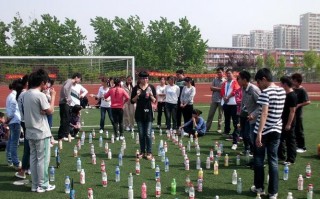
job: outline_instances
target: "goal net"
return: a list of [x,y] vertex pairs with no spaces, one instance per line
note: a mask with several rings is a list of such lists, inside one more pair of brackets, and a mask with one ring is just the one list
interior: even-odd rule
[[55,79],[56,84],[63,83],[67,79],[71,77],[73,73],[78,72],[82,74],[82,83],[100,83],[100,77],[117,77],[124,80],[126,76],[131,75],[133,78],[133,82],[135,82],[135,71],[134,56],[6,56],[0,56],[0,84],[5,84],[26,74],[28,74],[40,68],[45,69],[51,78]]

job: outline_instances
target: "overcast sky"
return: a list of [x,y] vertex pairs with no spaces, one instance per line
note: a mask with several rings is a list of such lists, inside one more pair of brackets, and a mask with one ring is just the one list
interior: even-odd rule
[[29,23],[32,19],[41,17],[40,15],[48,13],[57,17],[62,22],[66,18],[75,19],[83,34],[87,36],[87,41],[93,41],[95,36],[93,29],[90,25],[90,19],[100,16],[113,20],[115,16],[127,19],[131,15],[138,15],[145,25],[148,25],[150,20],[158,20],[162,17],[166,17],[169,21],[178,21],[178,19],[186,16],[190,23],[196,26],[200,29],[203,39],[208,41],[208,46],[227,47],[231,47],[232,43],[232,34],[236,34],[240,33],[247,34],[253,29],[272,30],[274,24],[299,24],[299,15],[308,12],[320,13],[320,0],[0,0],[0,20],[6,23],[10,23],[18,11],[26,23]]

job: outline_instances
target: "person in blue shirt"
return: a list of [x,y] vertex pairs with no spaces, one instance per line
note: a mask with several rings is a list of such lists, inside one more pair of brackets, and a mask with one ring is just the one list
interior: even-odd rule
[[204,119],[201,117],[200,116],[202,113],[203,112],[197,109],[193,109],[192,114],[192,118],[187,122],[179,128],[181,132],[182,128],[186,134],[195,136],[196,132],[198,137],[200,136],[204,136],[206,131],[206,125]]

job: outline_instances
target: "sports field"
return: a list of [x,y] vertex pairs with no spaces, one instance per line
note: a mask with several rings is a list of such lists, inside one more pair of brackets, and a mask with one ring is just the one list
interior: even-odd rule
[[[104,151],[104,147],[100,148],[98,144],[99,136],[98,127],[100,115],[99,109],[86,109],[82,111],[86,135],[85,145],[81,148],[79,157],[81,157],[83,167],[86,174],[86,182],[83,186],[79,182],[80,175],[76,170],[76,159],[73,155],[73,148],[77,141],[73,140],[72,143],[64,142],[61,152],[61,166],[56,171],[55,181],[56,189],[50,192],[44,193],[32,193],[30,183],[25,185],[20,186],[12,185],[13,181],[19,180],[14,175],[15,171],[7,166],[5,159],[5,151],[0,151],[0,191],[2,199],[13,198],[68,198],[68,195],[64,193],[64,180],[67,175],[74,179],[74,186],[76,193],[76,198],[87,198],[87,188],[93,188],[94,198],[127,198],[128,189],[127,184],[128,176],[130,172],[135,173],[135,151],[140,148],[131,137],[130,133],[125,133],[127,148],[125,152],[121,169],[121,182],[115,182],[115,168],[118,163],[118,156],[121,144],[118,140],[112,145],[103,133],[104,144],[107,141],[113,153],[113,158],[109,161]],[[226,140],[218,133],[211,131],[206,136],[199,138],[199,142],[201,149],[201,164],[204,171],[204,175],[203,192],[196,192],[196,198],[213,198],[218,195],[222,198],[231,199],[235,198],[239,199],[252,198],[256,196],[248,190],[253,182],[253,171],[242,165],[245,163],[244,156],[241,160],[241,166],[236,166],[235,161],[236,155],[244,149],[240,143],[237,151],[231,150],[231,142]],[[296,164],[290,166],[289,181],[282,181],[283,171],[283,165],[279,165],[279,198],[286,198],[288,192],[293,192],[294,198],[306,198],[306,188],[309,183],[314,184],[315,193],[314,198],[320,198],[320,183],[319,179],[320,173],[319,169],[320,165],[320,161],[317,155],[317,146],[320,142],[319,135],[320,108],[317,101],[304,108],[304,124],[308,151],[303,154],[298,154]],[[167,140],[166,134],[159,136],[159,130],[155,130],[155,143],[152,148],[156,159],[156,165],[159,165],[161,170],[161,179],[162,193],[161,198],[188,198],[188,196],[184,191],[185,179],[188,174],[196,189],[198,169],[196,171],[196,157],[195,148],[191,146],[191,151],[187,153],[190,160],[190,171],[185,171],[182,156],[178,146],[171,141]],[[146,181],[147,187],[148,198],[155,198],[155,170],[151,169],[151,162],[142,158],[140,162],[141,166],[141,173],[139,176],[133,175],[134,187],[134,198],[140,198],[141,184]],[[216,141],[224,143],[224,152],[219,161],[219,175],[213,175],[213,166],[211,163],[211,169],[205,169],[205,160],[209,155],[209,151],[214,145]],[[168,153],[165,155],[169,158],[170,164],[170,168],[169,172],[164,172],[164,164],[157,155],[157,148],[161,139],[168,142]],[[304,187],[304,191],[297,191],[297,179],[299,174],[305,175],[305,167],[310,161],[312,168],[312,177],[309,179],[305,179]],[[91,165],[90,145],[88,142],[88,133],[94,128],[97,136],[93,141],[97,158],[97,165]],[[242,178],[243,184],[243,191],[240,195],[236,191],[236,185],[231,185],[231,178],[233,170],[237,170],[238,176]],[[102,187],[101,180],[100,163],[102,159],[106,161],[106,169],[108,176],[108,185],[106,188]],[[177,182],[177,195],[170,195],[170,183],[174,177]],[[203,111],[203,117],[206,119],[209,108],[207,104],[199,104],[195,106]],[[59,121],[59,112],[55,111],[53,134],[57,135],[57,128]],[[230,158],[229,166],[225,167],[223,163],[224,156],[227,152]],[[54,150],[54,146],[52,149],[51,165],[55,165]],[[19,148],[19,157],[22,157],[23,145],[22,143]],[[109,119],[107,119],[108,131],[112,132]],[[187,144],[188,138],[183,138],[184,145]],[[212,130],[216,130],[216,124],[215,122]],[[30,179],[30,175],[26,178]]]

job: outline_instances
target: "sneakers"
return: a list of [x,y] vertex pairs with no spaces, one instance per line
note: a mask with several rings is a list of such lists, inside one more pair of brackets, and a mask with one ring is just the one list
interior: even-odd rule
[[22,166],[22,164],[20,160],[18,166],[13,165],[13,168],[16,170],[20,170]]
[[38,193],[42,193],[47,191],[51,191],[55,189],[55,185],[51,185],[49,184],[47,188],[39,187],[35,190],[35,189],[30,190],[32,191],[36,191]]
[[24,172],[26,173],[24,174],[31,175],[31,170],[29,169]]
[[124,136],[120,136],[120,139],[121,141],[124,140]]
[[275,194],[269,194],[269,199],[277,199],[278,194],[277,193]]
[[63,138],[64,141],[68,141],[68,138],[66,137]]
[[255,193],[259,193],[261,195],[265,195],[265,193],[262,188],[258,188],[258,190],[254,185],[250,188],[251,192]]
[[102,128],[101,130],[100,128],[99,133],[102,134],[103,132]]
[[232,150],[236,150],[237,148],[237,144],[233,144],[231,148]]
[[25,179],[26,177],[25,171],[21,170],[21,171],[15,173],[15,176],[22,179]]
[[7,163],[8,167],[13,167],[13,163],[9,163],[8,161],[8,165]]
[[218,128],[217,133],[221,134],[223,132],[221,131],[223,130],[219,129]]
[[130,129],[128,125],[126,128],[126,131],[130,131]]
[[295,151],[298,153],[304,153],[308,150],[301,148],[299,148]]
[[119,137],[117,135],[116,140],[117,141],[119,141]]
[[281,163],[284,165],[288,165],[289,166],[295,163],[287,161],[285,161]]

